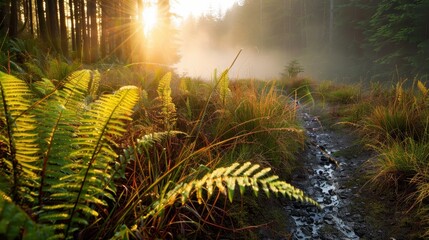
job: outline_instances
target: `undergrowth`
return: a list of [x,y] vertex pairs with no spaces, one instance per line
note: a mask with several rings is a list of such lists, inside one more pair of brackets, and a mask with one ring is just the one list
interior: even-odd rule
[[[260,191],[269,196],[283,195],[296,200],[317,204],[297,189],[270,173],[271,168],[281,166],[292,169],[294,165],[294,154],[303,145],[304,135],[296,120],[296,104],[287,96],[278,93],[274,84],[260,85],[232,85],[227,78],[228,70],[222,73],[212,84],[176,78],[171,74],[155,75],[151,79],[137,78],[138,87],[126,86],[114,91],[107,79],[133,76],[128,70],[112,68],[107,72],[83,70],[72,73],[65,67],[58,79],[34,78],[22,80],[4,73],[0,75],[0,101],[1,194],[4,201],[0,203],[2,230],[11,228],[7,239],[24,238],[40,239],[51,238],[92,238],[135,239],[209,236],[213,227],[235,222],[234,217],[228,215],[228,207],[223,200],[232,201],[249,189],[258,196]],[[37,232],[46,228],[42,235]]]
[[369,180],[365,187],[389,189],[397,194],[399,203],[405,203],[412,209],[417,211],[426,227],[421,233],[425,236],[429,236],[429,222],[427,201],[429,196],[429,183],[428,179],[429,167],[429,108],[428,89],[425,83],[417,80],[410,82],[404,81],[399,82],[392,86],[384,86],[378,83],[372,83],[365,87],[357,85],[345,86],[339,86],[330,82],[323,82],[318,87],[323,99],[329,103],[329,109],[332,117],[343,126],[348,126],[362,137],[362,142],[376,153],[376,156],[367,161],[369,172],[367,172]]

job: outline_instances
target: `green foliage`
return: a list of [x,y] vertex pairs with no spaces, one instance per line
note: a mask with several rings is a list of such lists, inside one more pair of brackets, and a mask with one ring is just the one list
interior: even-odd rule
[[161,106],[160,117],[161,117],[162,125],[165,130],[172,130],[174,127],[176,123],[177,118],[176,115],[176,107],[172,100],[171,93],[171,89],[170,85],[172,74],[170,73],[166,73],[160,80],[157,90],[158,96],[157,100],[160,102]]
[[53,235],[54,229],[50,226],[46,226],[35,223],[27,214],[27,213],[9,199],[4,193],[0,192],[0,236],[2,236],[2,239],[10,240],[14,239],[35,240],[43,240],[48,238]]
[[2,190],[11,196],[13,200],[18,202],[25,198],[30,199],[34,198],[29,193],[28,188],[34,187],[34,180],[37,176],[36,172],[41,168],[37,166],[39,148],[36,143],[37,138],[36,125],[36,120],[33,114],[25,114],[32,106],[31,102],[34,96],[24,81],[22,81],[10,75],[0,72],[0,102],[1,142],[4,152],[1,159],[2,167],[2,175],[9,183],[10,190]]
[[226,103],[227,97],[230,97],[231,93],[231,91],[229,88],[229,80],[228,73],[227,71],[223,73],[222,73],[220,77],[218,79],[216,75],[216,73],[214,79],[216,83],[218,90],[221,102],[224,106]]
[[385,143],[393,139],[394,140],[401,141],[409,137],[416,139],[422,139],[426,133],[426,122],[427,112],[426,108],[427,104],[427,90],[423,83],[417,80],[408,90],[404,88],[403,83],[398,83],[393,90],[387,101],[383,101],[380,105],[375,105],[372,111],[363,121],[364,130],[368,135],[368,139],[384,142]]
[[107,206],[107,198],[114,202],[115,186],[112,181],[116,170],[112,168],[117,155],[112,148],[116,145],[114,140],[123,134],[138,98],[137,87],[123,87],[113,94],[105,94],[95,101],[87,103],[86,96],[94,93],[99,80],[99,73],[85,70],[73,73],[62,85],[52,90],[52,85],[38,85],[40,92],[49,92],[39,100],[32,102],[35,97],[24,81],[3,73],[0,76],[2,133],[1,144],[6,150],[6,154],[2,155],[2,176],[8,183],[9,189],[3,189],[17,204],[31,205],[39,223],[54,224],[58,238],[67,238],[81,226],[87,225],[92,218],[99,215],[93,206]]
[[[200,213],[194,202],[199,201],[204,207],[214,207],[219,199],[210,196],[215,193],[223,193],[232,201],[236,186],[242,191],[247,188],[257,193],[261,190],[268,195],[272,193],[286,195],[293,199],[315,203],[301,192],[277,177],[268,175],[269,168],[260,169],[258,164],[233,165],[229,167],[218,168],[226,153],[239,149],[241,143],[257,143],[251,153],[245,155],[253,160],[263,156],[280,154],[291,158],[299,144],[296,139],[303,139],[303,132],[297,127],[295,107],[285,96],[277,95],[274,84],[259,93],[251,89],[224,99],[224,103],[210,96],[217,91],[220,83],[215,86],[206,102],[201,100],[201,94],[194,94],[194,90],[202,91],[201,85],[187,85],[181,88],[188,96],[188,108],[194,111],[200,109],[202,113],[189,135],[179,131],[173,131],[177,117],[170,84],[171,73],[161,78],[156,92],[160,107],[152,109],[163,118],[163,132],[154,132],[151,126],[138,125],[126,128],[139,97],[139,90],[135,87],[123,87],[115,92],[96,96],[101,75],[96,71],[83,70],[75,72],[62,81],[43,79],[30,84],[6,74],[0,76],[1,104],[0,123],[1,173],[0,189],[12,198],[15,205],[26,209],[40,226],[48,226],[51,230],[46,234],[53,238],[69,239],[77,235],[93,238],[156,237],[164,238],[173,233],[172,226],[182,221],[183,211],[194,211],[194,215],[188,217],[189,223],[198,225],[198,219],[212,217],[212,211]],[[220,111],[213,114],[232,112],[234,117],[216,119],[222,132],[212,138],[204,135],[214,119],[205,115],[220,106]],[[242,102],[244,98],[240,94],[249,95],[252,101]],[[121,155],[116,152],[128,145]],[[211,174],[208,169],[215,169]]]
[[288,170],[293,165],[294,159],[294,154],[300,147],[304,140],[304,134],[296,121],[296,114],[297,106],[295,102],[290,100],[289,96],[285,96],[278,93],[276,85],[272,83],[262,83],[261,91],[251,82],[250,86],[235,84],[231,97],[222,111],[218,111],[216,116],[212,118],[217,121],[213,125],[216,127],[214,131],[218,138],[224,140],[230,139],[238,137],[235,152],[239,153],[239,148],[249,145],[252,147],[246,148],[253,156],[262,155],[272,164],[278,167],[281,166]]
[[370,20],[370,27],[368,31],[369,38],[369,42],[378,55],[377,62],[399,68],[402,73],[408,73],[410,69],[412,74],[427,74],[428,67],[421,64],[428,61],[429,46],[428,41],[427,28],[428,24],[425,12],[429,10],[429,4],[425,1],[416,0],[410,1],[396,0],[392,1],[384,0],[379,3],[376,11]]
[[41,59],[34,58],[29,61],[25,62],[24,64],[27,70],[27,74],[24,74],[29,76],[30,80],[34,81],[35,80],[39,80],[45,78],[52,80],[60,81],[64,80],[73,72],[80,68],[80,63],[76,62],[69,63],[66,59],[62,60],[57,58],[52,58],[48,57]]
[[[242,195],[247,188],[251,188],[257,197],[260,188],[269,197],[271,192],[278,196],[279,193],[292,199],[310,203],[319,206],[315,201],[305,196],[302,191],[283,181],[279,180],[277,175],[266,176],[271,169],[269,168],[259,169],[260,165],[247,162],[242,164],[235,163],[228,167],[220,167],[205,175],[200,179],[195,179],[188,182],[178,183],[173,189],[169,191],[160,199],[152,203],[149,209],[152,209],[142,218],[142,222],[147,218],[156,216],[163,213],[167,207],[173,204],[180,199],[181,204],[185,204],[191,197],[195,193],[197,199],[200,204],[206,199],[211,197],[216,189],[228,197],[232,203],[235,190],[237,187]],[[136,229],[142,224],[138,223],[130,229]],[[202,194],[205,189],[206,195]]]
[[288,64],[285,68],[284,72],[282,74],[283,78],[287,77],[288,78],[295,78],[299,75],[298,74],[304,71],[303,67],[302,67],[298,61],[299,60],[293,60],[288,63]]
[[314,95],[313,97],[314,91],[313,86],[314,84],[311,79],[298,77],[291,78],[287,77],[285,78],[284,78],[279,82],[277,84],[281,91],[295,101],[298,102],[303,105],[312,104],[314,104]]
[[360,86],[356,84],[357,85],[336,85],[335,87],[327,89],[320,90],[319,92],[327,102],[335,104],[350,104],[355,103],[360,100],[361,96],[360,90],[361,88]]

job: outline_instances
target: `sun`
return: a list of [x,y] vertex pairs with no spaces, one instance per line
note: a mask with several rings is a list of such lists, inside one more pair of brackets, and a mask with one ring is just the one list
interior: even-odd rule
[[144,33],[146,36],[150,34],[154,29],[157,24],[158,16],[158,10],[156,5],[156,1],[149,1],[147,5],[145,6],[143,10],[141,19],[143,27]]

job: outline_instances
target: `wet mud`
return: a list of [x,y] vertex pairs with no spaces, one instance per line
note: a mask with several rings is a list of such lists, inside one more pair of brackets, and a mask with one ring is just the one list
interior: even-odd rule
[[301,118],[308,137],[306,149],[301,157],[303,168],[294,174],[291,183],[302,190],[320,204],[321,208],[297,202],[290,202],[286,204],[285,209],[290,217],[290,227],[291,239],[393,239],[409,239],[408,231],[401,221],[404,212],[402,207],[397,205],[396,196],[386,196],[364,186],[367,180],[365,176],[365,163],[374,156],[373,152],[364,149],[358,140],[357,134],[351,130],[334,130],[324,128],[316,116],[303,112]]

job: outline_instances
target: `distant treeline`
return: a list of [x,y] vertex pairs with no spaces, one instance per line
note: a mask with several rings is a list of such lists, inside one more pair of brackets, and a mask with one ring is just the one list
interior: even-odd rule
[[217,40],[216,44],[242,45],[255,46],[262,50],[274,50],[283,51],[286,55],[301,59],[305,62],[331,62],[323,65],[334,71],[353,71],[360,74],[364,73],[373,77],[378,74],[385,77],[388,72],[394,71],[403,76],[427,75],[429,71],[429,0],[384,0],[380,1],[362,0],[246,0],[244,6],[234,8],[226,14],[223,21],[210,17],[188,23],[188,28],[203,29]]

